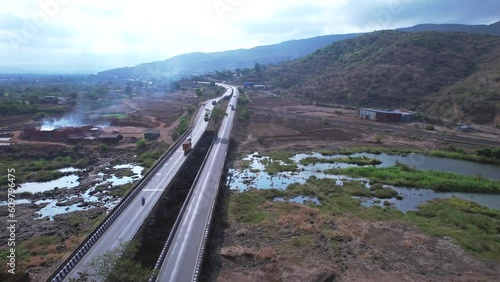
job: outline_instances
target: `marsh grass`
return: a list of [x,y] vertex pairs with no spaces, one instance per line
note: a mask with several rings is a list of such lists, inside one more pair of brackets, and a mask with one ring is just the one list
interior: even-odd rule
[[337,170],[326,170],[325,173],[343,174],[348,176],[369,178],[375,182],[400,186],[432,189],[436,191],[451,192],[468,192],[477,193],[500,194],[500,181],[492,180],[479,176],[473,176],[461,175],[453,173],[428,170],[418,170],[401,164],[396,166],[383,168],[369,167],[356,167]]

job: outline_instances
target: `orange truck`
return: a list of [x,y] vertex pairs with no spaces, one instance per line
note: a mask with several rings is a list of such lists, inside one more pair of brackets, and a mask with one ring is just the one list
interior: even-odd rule
[[183,142],[182,147],[185,154],[186,154],[190,151],[192,146],[191,137],[189,137]]

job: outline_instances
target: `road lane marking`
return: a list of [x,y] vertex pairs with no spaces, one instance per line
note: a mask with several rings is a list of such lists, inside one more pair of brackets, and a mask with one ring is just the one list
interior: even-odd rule
[[144,189],[141,191],[148,192],[152,192],[163,191],[163,189]]

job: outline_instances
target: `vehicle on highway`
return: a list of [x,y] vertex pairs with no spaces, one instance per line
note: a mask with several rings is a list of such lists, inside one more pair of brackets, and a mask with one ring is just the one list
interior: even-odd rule
[[191,137],[189,137],[183,142],[182,147],[185,154],[186,154],[190,151],[192,146]]
[[232,103],[231,108],[231,110],[235,110],[235,107]]
[[210,111],[207,111],[205,114],[204,119],[205,121],[209,121],[210,119]]
[[217,101],[218,100],[213,100],[212,103],[212,105],[216,105]]
[[143,195],[141,201],[143,207],[145,204],[145,199]]

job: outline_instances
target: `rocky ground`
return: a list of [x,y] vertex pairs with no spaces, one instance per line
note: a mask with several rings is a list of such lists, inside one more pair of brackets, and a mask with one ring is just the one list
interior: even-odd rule
[[232,221],[225,232],[223,246],[220,250],[221,266],[217,281],[394,281],[495,281],[500,275],[500,264],[482,261],[467,254],[448,239],[431,237],[414,228],[404,225],[387,222],[365,223],[356,218],[335,218],[334,228],[338,228],[340,234],[332,247],[322,235],[309,235],[303,243],[304,232],[299,229],[282,226],[246,226]]
[[[113,173],[119,175],[128,173],[123,170],[105,169],[117,164],[136,163],[135,152],[128,150],[110,149],[104,152],[91,148],[81,148],[76,154],[72,149],[53,145],[44,145],[16,147],[6,151],[0,151],[0,157],[6,157],[20,159],[27,159],[52,158],[77,154],[76,158],[87,158],[87,165],[78,172],[80,183],[77,187],[66,189],[55,189],[41,193],[16,195],[19,198],[28,200],[32,203],[16,205],[16,211],[15,215],[17,220],[16,238],[17,250],[26,254],[25,259],[20,260],[19,270],[22,274],[26,270],[33,281],[43,281],[58,267],[62,259],[71,252],[98,223],[106,214],[108,208],[104,207],[107,200],[103,200],[113,189],[103,186],[91,193],[102,201],[89,203],[79,195],[102,180],[98,172],[106,172],[104,179]],[[37,213],[49,203],[35,204],[37,200],[58,200],[58,206],[63,207],[78,203],[79,208],[84,206],[87,210],[55,215],[51,221],[50,217],[39,218]],[[7,250],[7,230],[1,230],[0,250]],[[0,211],[0,218],[7,218],[8,211],[5,206]],[[122,187],[116,187],[118,195],[125,191],[119,191]],[[108,199],[114,201],[119,200],[119,195],[113,199]],[[33,246],[39,246],[35,251],[31,250]],[[74,198],[68,199],[71,195],[79,196]]]

